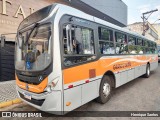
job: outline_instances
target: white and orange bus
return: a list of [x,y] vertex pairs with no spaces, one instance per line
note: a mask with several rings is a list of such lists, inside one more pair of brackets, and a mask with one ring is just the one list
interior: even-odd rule
[[71,111],[94,99],[103,104],[109,100],[112,93],[113,88],[116,88],[138,77],[143,75],[148,78],[150,75],[150,71],[155,70],[158,66],[158,61],[157,46],[155,42],[149,40],[141,35],[119,27],[71,7],[60,4],[53,4],[38,11],[23,20],[18,29],[17,36],[15,62],[17,91],[20,98],[27,103],[34,107],[44,111],[56,114],[63,114],[66,112]]

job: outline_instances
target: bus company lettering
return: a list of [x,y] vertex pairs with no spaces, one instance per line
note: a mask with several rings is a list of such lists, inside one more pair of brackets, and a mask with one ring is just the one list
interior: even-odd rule
[[113,67],[114,70],[120,69],[128,67],[131,67],[131,62],[126,62],[128,63],[115,64]]

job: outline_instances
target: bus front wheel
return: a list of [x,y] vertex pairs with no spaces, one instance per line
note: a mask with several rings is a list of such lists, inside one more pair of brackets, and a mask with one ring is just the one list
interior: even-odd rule
[[106,103],[110,98],[111,96],[112,91],[112,87],[111,80],[112,78],[108,76],[104,76],[100,84],[99,93],[99,97],[95,100],[98,100],[96,101],[102,104]]

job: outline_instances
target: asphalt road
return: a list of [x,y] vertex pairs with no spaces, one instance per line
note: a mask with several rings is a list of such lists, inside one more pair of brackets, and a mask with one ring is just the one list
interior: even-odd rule
[[[160,111],[160,63],[159,66],[157,70],[151,73],[151,74],[150,78],[145,79],[147,78],[140,77],[118,88],[114,90],[114,92],[111,99],[105,104],[100,104],[95,101],[94,100],[84,105],[77,109],[77,110],[88,111]],[[38,110],[24,103],[21,103],[21,104],[9,107],[10,108],[6,108],[3,110],[18,111],[38,111]],[[72,118],[73,119],[82,119],[86,120],[91,119],[91,120],[100,119],[107,119],[105,118]],[[66,120],[71,118],[64,118],[65,117],[61,118],[54,118],[57,119],[62,119]],[[111,120],[114,119],[118,120],[117,119],[119,118],[107,118]],[[154,119],[160,119],[158,118],[149,118],[149,120]],[[120,119],[127,120],[128,120],[128,118],[123,118]],[[145,120],[147,118],[138,118],[139,119],[143,119]],[[137,118],[130,118],[129,119],[135,119],[137,120]],[[53,119],[51,118],[44,118],[47,119]]]

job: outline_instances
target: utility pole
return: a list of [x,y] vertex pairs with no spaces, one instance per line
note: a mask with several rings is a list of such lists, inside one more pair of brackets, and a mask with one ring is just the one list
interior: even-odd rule
[[[158,9],[152,10],[144,13],[142,13],[143,16],[142,19],[143,19],[143,33],[142,34],[143,36],[145,36],[145,32],[146,32],[146,30],[148,30],[148,26],[146,25],[146,22],[147,22],[148,18],[150,17],[152,13],[158,11]],[[145,15],[149,14],[149,16],[146,18]],[[147,27],[147,28],[146,27]]]

